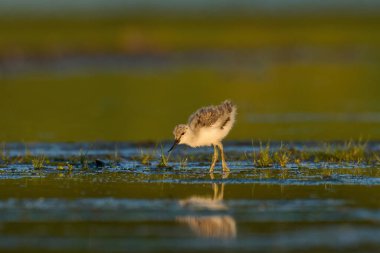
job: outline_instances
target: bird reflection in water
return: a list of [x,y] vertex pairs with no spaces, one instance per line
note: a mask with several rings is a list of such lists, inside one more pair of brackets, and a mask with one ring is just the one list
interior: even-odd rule
[[[220,214],[216,215],[210,214],[212,215],[195,215],[179,217],[176,219],[181,223],[187,224],[190,228],[197,236],[202,237],[209,238],[232,239],[236,237],[237,232],[235,219],[229,215],[224,215]],[[180,204],[183,208],[196,211],[209,211],[214,212],[227,211],[228,207],[223,200],[225,183],[218,184],[213,182],[212,186],[214,194],[213,197],[208,198],[204,197],[193,196],[187,199],[181,200]],[[222,178],[227,178],[230,174],[224,174]],[[214,180],[214,175],[210,174],[211,179]]]

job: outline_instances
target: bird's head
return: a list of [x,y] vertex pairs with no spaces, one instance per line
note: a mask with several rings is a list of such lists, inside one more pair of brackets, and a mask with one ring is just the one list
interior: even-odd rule
[[185,143],[184,140],[186,138],[188,131],[189,133],[189,128],[187,125],[181,124],[179,125],[178,125],[174,128],[173,133],[175,139],[174,143],[168,152],[172,151],[177,144],[180,144]]

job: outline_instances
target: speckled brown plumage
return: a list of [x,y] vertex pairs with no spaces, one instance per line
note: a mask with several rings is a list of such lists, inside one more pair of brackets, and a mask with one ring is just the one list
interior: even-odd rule
[[222,129],[227,123],[230,119],[231,114],[235,106],[231,101],[227,100],[221,104],[216,106],[209,106],[201,108],[194,113],[189,117],[188,124],[190,128],[194,131],[196,131],[203,127],[217,127]]

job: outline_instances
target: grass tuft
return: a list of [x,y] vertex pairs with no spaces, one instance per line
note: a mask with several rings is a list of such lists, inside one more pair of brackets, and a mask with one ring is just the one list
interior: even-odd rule
[[365,153],[367,146],[367,142],[363,142],[361,139],[357,142],[354,142],[351,140],[345,144],[345,147],[342,153],[341,160],[345,161],[346,162],[350,162],[361,163],[365,161]]
[[44,166],[45,160],[46,160],[44,155],[42,155],[32,158],[32,165],[35,170],[39,170],[44,168]]
[[9,154],[6,150],[6,144],[7,143],[3,142],[2,145],[1,160],[2,164],[8,164],[10,161]]
[[144,153],[144,151],[142,150],[140,150],[140,155],[139,159],[141,163],[141,164],[146,165],[151,165],[151,161],[153,158],[153,154],[148,153]]
[[67,162],[67,167],[68,171],[72,171],[74,167],[73,166],[72,164],[68,163]]
[[188,158],[186,157],[180,160],[180,167],[182,168],[186,168],[188,165]]
[[271,156],[270,150],[270,146],[269,141],[266,145],[264,149],[263,146],[261,142],[260,143],[260,149],[258,154],[257,155],[254,151],[253,157],[255,166],[263,168],[272,166],[273,160]]
[[274,153],[274,161],[279,164],[282,168],[285,168],[289,162],[291,157],[290,150],[285,146],[284,146],[282,142],[279,150]]
[[89,168],[88,161],[87,152],[83,152],[83,151],[81,148],[79,158],[81,166],[81,167],[83,170],[87,170]]
[[165,167],[169,167],[168,162],[169,156],[166,156],[162,146],[161,145],[161,150],[160,161],[158,165],[158,167],[162,168]]

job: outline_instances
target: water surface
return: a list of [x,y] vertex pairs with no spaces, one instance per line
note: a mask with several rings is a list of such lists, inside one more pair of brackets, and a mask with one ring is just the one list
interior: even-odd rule
[[[0,247],[1,251],[108,252],[188,252],[197,250],[203,252],[300,252],[342,251],[347,252],[374,252],[380,247],[380,167],[375,164],[335,163],[306,161],[301,164],[288,164],[285,169],[276,165],[266,168],[259,168],[250,161],[236,158],[240,154],[259,147],[232,143],[226,149],[231,171],[228,175],[217,170],[212,176],[208,172],[208,149],[193,150],[189,152],[179,149],[169,161],[169,166],[162,168],[157,165],[158,152],[149,165],[142,164],[137,158],[139,154],[153,152],[155,148],[148,144],[138,148],[133,144],[92,144],[29,144],[28,153],[34,157],[44,153],[51,162],[38,170],[27,162],[3,164],[0,173]],[[8,144],[8,155],[14,158],[25,152],[21,144]],[[82,168],[71,159],[84,151],[88,164],[87,170]],[[71,171],[65,166],[59,169],[57,161],[74,163],[74,167]],[[177,161],[185,156],[194,158],[185,165]],[[312,150],[319,147],[304,144],[304,149]],[[374,143],[369,147],[376,152],[378,145]],[[94,163],[96,158],[101,158],[102,164]],[[118,151],[118,159],[115,159],[115,145]]]

